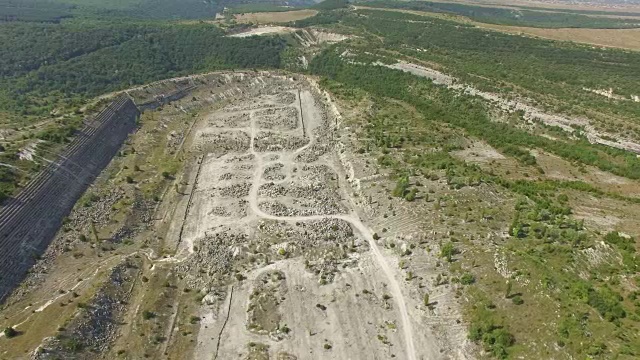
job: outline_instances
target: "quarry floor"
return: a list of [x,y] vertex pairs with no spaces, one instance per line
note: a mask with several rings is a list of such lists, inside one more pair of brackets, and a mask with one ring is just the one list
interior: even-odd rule
[[[428,359],[469,358],[471,351],[453,286],[433,286],[432,281],[438,273],[436,254],[422,251],[411,255],[415,270],[409,277],[399,264],[406,249],[389,247],[389,239],[417,236],[425,232],[411,207],[397,208],[392,220],[371,216],[371,202],[388,202],[386,191],[363,194],[360,185],[366,181],[389,183],[384,176],[376,177],[350,157],[349,129],[343,125],[339,108],[309,79],[261,73],[246,75],[226,75],[202,86],[189,97],[142,116],[141,129],[132,140],[138,159],[151,159],[154,151],[164,151],[146,138],[152,134],[173,146],[171,156],[181,161],[178,172],[168,177],[164,191],[153,193],[158,201],[145,228],[134,235],[133,241],[109,252],[86,252],[69,266],[69,253],[59,254],[48,269],[48,275],[31,290],[4,309],[5,322],[24,332],[13,344],[19,347],[0,351],[0,357],[28,358],[40,348],[56,348],[49,337],[88,318],[71,302],[92,302],[103,287],[111,267],[133,257],[142,264],[119,310],[109,321],[119,325],[109,331],[110,344],[86,358],[249,359]],[[106,188],[129,167],[113,163],[113,178],[102,183]],[[136,180],[134,193],[153,180]],[[163,164],[145,164],[142,168],[163,168]],[[384,228],[384,238],[374,231]],[[428,292],[431,304],[423,304]],[[78,292],[78,300],[68,295]]]

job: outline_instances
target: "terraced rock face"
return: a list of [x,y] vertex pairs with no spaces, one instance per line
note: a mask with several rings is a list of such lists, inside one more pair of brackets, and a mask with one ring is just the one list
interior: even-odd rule
[[115,155],[130,132],[134,130],[139,112],[132,100],[127,97],[121,97],[110,104],[87,125],[60,156],[58,162],[48,164],[17,196],[0,209],[0,287],[0,304],[19,283],[38,257],[43,253],[61,226],[63,219],[71,210],[79,198]]

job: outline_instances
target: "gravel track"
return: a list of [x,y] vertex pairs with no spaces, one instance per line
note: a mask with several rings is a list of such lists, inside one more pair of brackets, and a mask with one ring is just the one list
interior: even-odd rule
[[[392,269],[380,251],[375,241],[371,232],[361,221],[353,208],[349,214],[337,215],[288,216],[276,216],[265,213],[259,208],[258,195],[259,188],[262,183],[262,175],[264,171],[265,164],[263,158],[266,154],[255,151],[253,139],[256,133],[255,119],[251,115],[251,131],[250,152],[256,160],[256,167],[253,178],[249,195],[249,201],[250,209],[259,217],[264,219],[295,222],[298,221],[314,221],[326,219],[339,219],[349,223],[368,241],[377,262],[387,278],[392,296],[397,304],[401,319],[401,322],[404,335],[407,358],[409,360],[416,360],[416,354],[410,320],[402,291]],[[294,151],[294,155],[298,154],[311,146],[315,143],[315,139],[312,133],[307,130],[307,135],[310,140],[306,145]],[[285,166],[291,166],[292,157],[283,157],[282,161]]]

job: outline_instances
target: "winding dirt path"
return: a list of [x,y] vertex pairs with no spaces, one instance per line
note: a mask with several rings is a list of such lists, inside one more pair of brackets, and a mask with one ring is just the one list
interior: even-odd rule
[[[262,153],[255,151],[254,144],[254,139],[256,132],[256,127],[253,113],[251,113],[250,152],[253,155],[256,162],[256,166],[249,196],[249,203],[251,211],[257,216],[264,219],[295,222],[300,221],[311,221],[327,219],[339,219],[349,223],[368,241],[377,262],[387,278],[391,294],[397,304],[405,341],[407,360],[416,360],[416,355],[411,324],[404,297],[402,293],[400,285],[396,279],[394,272],[385,259],[377,245],[370,230],[363,224],[353,208],[348,214],[330,215],[290,216],[276,216],[265,213],[259,208],[258,193],[264,169],[264,162],[263,157],[272,153]],[[306,149],[314,143],[315,139],[312,133],[306,133],[310,143],[292,152],[295,155]],[[291,166],[292,156],[283,156],[282,161],[285,166]]]

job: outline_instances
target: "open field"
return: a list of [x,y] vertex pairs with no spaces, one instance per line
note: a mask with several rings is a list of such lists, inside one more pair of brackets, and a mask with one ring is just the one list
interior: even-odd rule
[[245,37],[265,35],[276,34],[283,34],[293,32],[297,29],[283,26],[264,26],[262,27],[252,28],[246,31],[230,35],[230,37],[237,37],[241,38]]
[[260,12],[254,13],[234,14],[233,16],[236,21],[240,23],[268,24],[273,23],[283,23],[305,19],[316,15],[319,11],[310,9],[303,10],[299,10],[278,12]]
[[455,15],[467,17],[478,22],[504,25],[546,28],[562,28],[566,27],[589,28],[640,28],[640,23],[636,13],[621,13],[621,18],[610,17],[611,13],[605,13],[606,17],[601,17],[599,12],[588,12],[553,10],[545,10],[534,8],[514,8],[478,6],[456,3],[424,2],[419,1],[399,2],[393,2],[380,0],[365,4],[372,7],[413,10]]
[[533,9],[539,11],[557,11],[582,13],[581,12],[591,13],[596,16],[601,15],[607,16],[606,13],[618,13],[622,12],[637,13],[640,15],[640,5],[631,3],[626,3],[608,4],[604,3],[599,5],[595,2],[582,4],[574,2],[550,1],[502,0],[482,0],[472,1],[440,0],[437,2],[457,4],[463,4],[484,7],[515,9]]
[[[554,0],[545,1],[535,0],[537,1],[517,0],[479,0],[474,2],[458,1],[450,1],[456,3],[463,3],[479,5],[492,6],[517,7],[531,7],[545,9],[581,10],[591,11],[616,12],[624,11],[633,12],[640,12],[640,5],[632,2],[617,2],[597,1],[580,4],[582,3],[567,1],[552,1]],[[443,2],[448,2],[447,0],[443,0]]]
[[569,41],[607,47],[614,47],[633,50],[640,50],[640,29],[582,29],[574,28],[550,29],[523,27],[503,26],[499,25],[475,23],[475,25],[486,29],[490,29],[515,34],[523,34],[543,38],[562,41]]
[[359,6],[357,8],[366,9],[374,9],[387,11],[391,11],[455,21],[485,29],[520,35],[526,35],[548,39],[563,41],[569,41],[608,47],[614,47],[633,50],[640,50],[640,29],[598,29],[576,28],[546,28],[524,27],[504,25],[492,24],[474,21],[466,17],[461,16],[413,10],[394,9],[384,8],[374,8]]

